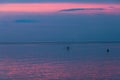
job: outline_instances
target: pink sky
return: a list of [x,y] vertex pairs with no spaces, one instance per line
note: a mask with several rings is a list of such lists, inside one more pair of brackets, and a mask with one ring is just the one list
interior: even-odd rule
[[0,12],[23,12],[38,13],[54,13],[64,9],[68,9],[81,8],[104,8],[104,10],[83,10],[85,11],[81,10],[70,12],[64,12],[67,13],[79,13],[77,14],[84,13],[98,13],[102,12],[107,13],[115,13],[119,14],[120,12],[120,4],[111,4],[105,3],[107,4],[99,3],[10,3],[6,4],[0,4]]

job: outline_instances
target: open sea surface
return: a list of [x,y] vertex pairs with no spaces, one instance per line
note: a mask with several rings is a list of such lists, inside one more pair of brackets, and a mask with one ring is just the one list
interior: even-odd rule
[[120,43],[45,43],[33,44],[35,43],[29,44],[19,44],[15,43],[17,44],[0,44],[0,80],[120,80]]

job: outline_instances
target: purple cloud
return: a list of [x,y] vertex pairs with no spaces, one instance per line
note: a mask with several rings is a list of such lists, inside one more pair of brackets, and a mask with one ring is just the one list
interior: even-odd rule
[[65,9],[58,11],[61,12],[69,12],[74,11],[87,10],[104,10],[104,8],[72,8],[70,9]]

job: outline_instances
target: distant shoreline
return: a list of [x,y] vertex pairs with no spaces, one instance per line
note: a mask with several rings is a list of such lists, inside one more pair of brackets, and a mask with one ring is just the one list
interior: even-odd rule
[[51,42],[53,41],[49,42],[45,41],[47,42],[39,42],[35,41],[37,42],[0,42],[0,46],[2,44],[97,44],[106,43],[104,44],[109,43],[120,43],[120,41],[85,41],[75,42],[69,41],[71,42],[67,41],[69,42],[65,41],[57,41]]

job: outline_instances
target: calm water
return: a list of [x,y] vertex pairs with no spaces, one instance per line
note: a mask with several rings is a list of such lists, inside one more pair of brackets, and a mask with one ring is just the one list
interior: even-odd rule
[[47,43],[43,43],[39,44],[1,44],[0,47],[0,80],[120,80],[120,43],[99,43],[79,44],[73,44],[75,43],[67,44]]

